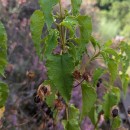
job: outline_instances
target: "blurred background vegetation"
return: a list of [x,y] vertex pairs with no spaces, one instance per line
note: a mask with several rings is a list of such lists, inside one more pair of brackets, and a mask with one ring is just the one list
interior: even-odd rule
[[98,19],[99,17],[99,27],[98,25],[99,32],[101,35],[103,39],[108,40],[106,39],[111,39],[117,36],[119,36],[123,37],[128,41],[130,42],[130,1],[128,0],[97,0],[96,6],[99,8],[99,14]]
[[[36,56],[34,47],[32,42],[29,25],[30,25],[30,17],[34,10],[39,8],[38,4],[38,0],[0,0],[0,19],[5,25],[8,36],[8,63],[6,70],[6,78],[2,78],[9,86],[10,91],[8,100],[5,107],[5,112],[3,120],[5,128],[8,128],[8,130],[28,130],[28,128],[32,130],[42,130],[42,125],[41,121],[43,117],[39,114],[34,121],[31,116],[36,113],[38,108],[34,103],[32,98],[34,93],[35,93],[38,86],[40,84],[47,78],[46,73],[46,69],[43,62],[39,62],[38,57]],[[113,41],[120,41],[125,39],[130,44],[130,0],[83,0],[81,8],[81,13],[90,15],[92,17],[93,27],[93,35],[102,42],[104,42],[111,39]],[[27,72],[32,72],[37,76],[32,80],[28,79]],[[70,0],[62,0],[63,7],[68,7],[69,9]],[[29,123],[19,126],[19,129],[12,128],[12,126],[17,126],[15,125],[28,121],[26,120],[31,120]],[[2,126],[0,120],[0,129]],[[78,101],[80,99],[75,99]],[[78,106],[79,102],[76,104]],[[87,128],[89,126],[87,123]],[[130,101],[130,98],[127,99]]]

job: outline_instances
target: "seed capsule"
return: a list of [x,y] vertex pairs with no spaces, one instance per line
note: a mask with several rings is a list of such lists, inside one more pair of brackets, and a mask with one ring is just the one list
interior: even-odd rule
[[114,117],[118,116],[118,109],[116,108],[115,107],[112,111],[112,117]]
[[127,112],[130,117],[130,107],[129,105]]
[[34,98],[34,102],[37,103],[39,103],[41,101],[39,96],[35,96]]

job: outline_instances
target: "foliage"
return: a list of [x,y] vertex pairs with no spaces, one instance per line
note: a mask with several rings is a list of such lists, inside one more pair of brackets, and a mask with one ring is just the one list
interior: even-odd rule
[[[99,8],[101,9],[100,12],[100,17],[101,15],[99,30],[101,33],[102,37],[104,37],[106,39],[112,38],[116,36],[117,35],[119,35],[124,36],[128,41],[130,36],[129,33],[129,29],[130,27],[129,22],[130,24],[129,19],[130,14],[129,11],[130,9],[129,0],[123,0],[125,1],[119,0],[113,0],[109,1],[103,0],[99,0],[101,1],[97,1],[98,4],[104,6],[104,8]],[[105,7],[106,6],[108,7]]]
[[[4,76],[4,69],[7,63],[7,44],[6,46],[7,40],[7,35],[4,27],[2,23],[0,21],[0,76]],[[8,88],[6,84],[1,81],[0,82],[0,108],[4,106],[6,100],[8,95]]]
[[[91,18],[87,15],[80,15],[79,11],[81,3],[81,0],[71,1],[72,7],[72,12],[62,10],[61,0],[39,0],[40,10],[36,10],[33,14],[31,18],[31,25],[32,38],[36,47],[36,51],[41,61],[46,60],[46,64],[48,77],[48,82],[44,83],[39,86],[37,93],[38,102],[46,101],[45,99],[49,100],[48,96],[51,96],[50,102],[54,101],[54,110],[56,109],[59,111],[64,108],[66,112],[66,118],[62,122],[65,129],[70,130],[68,129],[80,130],[80,126],[83,118],[86,116],[90,117],[96,128],[99,120],[97,115],[98,113],[96,107],[99,108],[100,105],[104,114],[106,120],[111,119],[112,129],[120,127],[120,122],[117,117],[113,122],[113,118],[111,114],[111,110],[113,106],[117,105],[120,100],[120,90],[114,83],[117,78],[121,78],[122,85],[121,87],[125,94],[129,81],[126,71],[128,69],[130,58],[129,60],[129,55],[130,47],[127,43],[123,42],[119,43],[119,46],[115,49],[111,48],[112,42],[107,42],[103,45],[96,40],[92,35],[92,25]],[[81,85],[82,97],[82,110],[81,112],[69,102],[71,98],[71,93],[73,88]],[[100,86],[96,84],[101,84],[100,76],[104,74],[109,74],[110,78],[109,81],[105,81],[106,88],[107,90],[102,101],[98,102],[96,90],[96,86],[98,87]],[[102,58],[102,61],[105,67],[104,68],[97,66],[98,69],[94,70],[95,71],[92,75],[88,67],[92,65],[90,64],[99,58]],[[52,8],[59,3],[60,12],[53,14]],[[86,48],[88,44],[92,45],[94,51],[90,55]],[[42,30],[47,24],[47,28],[45,36],[43,36]],[[83,58],[86,54],[88,57],[87,61],[83,62]],[[74,82],[78,83],[77,85],[73,86]],[[57,120],[57,117],[55,116],[54,120]],[[50,5],[48,9],[46,5]],[[123,63],[129,63],[124,65]],[[51,106],[53,108],[53,102]],[[94,113],[97,112],[97,114]]]

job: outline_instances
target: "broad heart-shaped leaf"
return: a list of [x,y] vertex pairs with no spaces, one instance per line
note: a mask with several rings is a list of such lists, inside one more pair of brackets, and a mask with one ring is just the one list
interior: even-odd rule
[[108,63],[108,67],[110,74],[110,78],[112,82],[116,79],[118,72],[118,66],[115,60],[111,59],[109,59]]
[[69,29],[70,33],[69,31],[70,35],[70,37],[73,37],[75,35],[76,29],[77,24],[78,26],[78,22],[76,18],[77,17],[72,16],[68,16],[61,22],[61,26],[62,25]]
[[46,37],[45,44],[45,54],[44,52],[45,57],[50,56],[48,55],[52,54],[53,49],[55,48],[58,43],[57,38],[58,40],[59,32],[57,30],[53,29],[52,28],[49,32],[48,36]]
[[32,37],[34,44],[34,45],[36,49],[36,51],[39,57],[41,57],[41,50],[42,52],[41,43],[41,39],[42,31],[44,24],[44,19],[43,12],[39,10],[37,10],[32,14],[31,18],[30,29],[31,29]]
[[104,97],[104,101],[102,105],[103,107],[104,114],[106,119],[109,119],[111,115],[109,114],[111,114],[111,110],[113,106],[117,105],[120,100],[120,92],[119,88],[115,87],[113,88],[112,88],[110,92],[105,94]]
[[78,15],[79,13],[80,8],[82,1],[83,0],[71,0],[72,10],[73,15]]
[[93,106],[94,106],[95,102],[97,97],[95,89],[90,86],[87,84],[82,84],[81,89],[82,87],[82,110],[81,119],[83,119],[87,114],[88,116],[88,114]]
[[73,85],[73,78],[72,73],[74,69],[74,67],[73,58],[68,54],[63,54],[61,55],[53,55],[48,57],[47,60],[46,64],[48,72],[48,76],[49,78],[56,87],[57,89],[63,97],[67,103],[70,100],[72,87]]
[[39,0],[40,7],[44,14],[46,24],[47,24],[48,29],[50,29],[51,26],[53,22],[52,10],[53,6],[57,4],[59,1],[60,0]]
[[71,104],[69,108],[68,121],[64,120],[63,119],[62,123],[64,127],[64,130],[80,130],[79,121],[79,110],[72,105]]
[[77,18],[79,24],[80,32],[80,38],[83,43],[84,41],[84,45],[85,44],[90,40],[92,31],[92,22],[90,17],[86,15],[79,15]]
[[117,117],[115,117],[114,119],[113,117],[112,124],[112,130],[114,130],[120,127],[121,123],[121,118]]
[[7,35],[4,27],[2,23],[0,21],[0,76],[4,76],[4,69],[7,63]]
[[7,99],[8,95],[8,90],[9,92],[8,87],[5,83],[1,82],[0,83],[0,107],[3,107]]

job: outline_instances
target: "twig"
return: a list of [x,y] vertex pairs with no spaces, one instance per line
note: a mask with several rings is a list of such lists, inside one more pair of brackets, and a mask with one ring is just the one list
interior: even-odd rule
[[78,84],[73,87],[75,88],[81,84],[82,84],[85,79],[83,78]]

